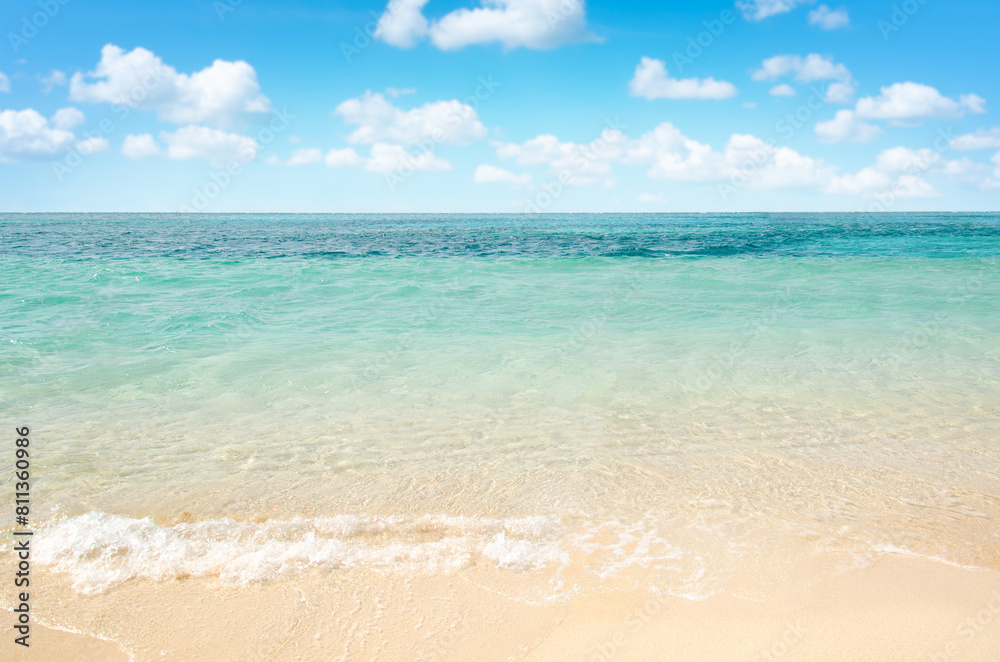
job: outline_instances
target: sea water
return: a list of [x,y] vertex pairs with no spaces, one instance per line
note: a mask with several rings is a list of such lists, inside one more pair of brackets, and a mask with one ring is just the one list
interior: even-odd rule
[[97,593],[134,578],[216,577],[225,582],[282,581],[304,571],[369,566],[388,572],[458,572],[474,564],[546,577],[547,595],[622,579],[676,595],[699,597],[725,590],[739,574],[774,576],[795,559],[839,551],[864,559],[891,550],[971,565],[1000,566],[1000,255],[1000,214],[626,215],[242,215],[0,214],[0,399],[11,444],[15,426],[31,426],[36,561],[71,578],[80,593]]

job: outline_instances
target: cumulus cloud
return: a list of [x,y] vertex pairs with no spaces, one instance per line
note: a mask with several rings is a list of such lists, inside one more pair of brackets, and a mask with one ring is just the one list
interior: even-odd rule
[[509,184],[524,185],[531,182],[531,176],[527,174],[518,175],[507,170],[487,164],[477,166],[473,178],[476,183],[504,183]]
[[365,157],[357,153],[353,148],[332,149],[322,158],[326,165],[332,168],[348,168],[359,167],[369,172],[404,176],[412,172],[449,170],[453,167],[450,162],[436,156],[432,150],[412,149],[408,150],[401,145],[377,142],[371,146],[369,157]]
[[0,162],[15,163],[25,159],[33,159],[50,157],[73,145],[76,140],[74,134],[65,127],[69,112],[58,111],[51,122],[35,110],[30,108],[21,111],[13,110],[0,110]]
[[214,167],[223,167],[232,162],[245,163],[254,159],[258,151],[258,144],[253,138],[197,125],[189,125],[172,132],[161,132],[160,138],[166,145],[166,157],[175,160],[185,160],[196,159],[207,160]]
[[854,92],[854,83],[852,75],[845,65],[834,62],[831,57],[825,57],[818,54],[810,54],[804,57],[792,54],[774,56],[763,61],[760,67],[751,74],[752,79],[758,81],[772,81],[785,76],[793,76],[794,80],[805,84],[817,81],[833,80],[826,93],[826,101],[834,103],[848,103]]
[[66,74],[58,70],[53,70],[49,75],[40,77],[39,80],[42,84],[42,92],[47,94],[57,86],[67,85],[68,81]]
[[769,90],[769,94],[773,96],[795,96],[796,94],[794,88],[787,84],[780,84],[773,87]]
[[564,44],[595,40],[594,36],[586,31],[585,9],[583,0],[482,0],[480,7],[457,9],[434,21],[430,21],[421,13],[428,0],[391,0],[379,20],[375,36],[389,44],[402,48],[412,47],[424,38],[429,37],[433,45],[442,50],[455,50],[477,44],[498,43],[509,49],[521,47],[541,50],[554,48]]
[[805,83],[820,80],[834,79],[841,80],[850,80],[852,76],[846,66],[834,62],[832,58],[822,56],[818,54],[810,54],[805,57],[797,55],[777,55],[763,61],[761,67],[752,73],[752,79],[757,81],[772,80],[793,73],[796,80]]
[[838,194],[846,194],[855,195],[865,193],[870,193],[877,190],[887,190],[892,182],[892,178],[887,174],[871,167],[867,167],[853,174],[839,175],[833,179],[827,189],[827,193]]
[[896,147],[882,151],[877,158],[876,165],[882,172],[895,173],[911,170],[927,171],[942,159],[941,153],[928,148],[914,150],[906,147]]
[[899,147],[884,150],[878,155],[875,164],[856,173],[834,178],[829,188],[829,192],[859,194],[880,199],[890,195],[895,198],[918,198],[935,197],[940,194],[924,177],[931,174],[962,180],[983,189],[1000,188],[1000,152],[994,155],[990,164],[975,162],[967,157],[959,159],[946,159],[944,151],[951,146],[937,141],[934,148],[915,149]]
[[800,5],[812,2],[814,0],[746,0],[736,2],[736,7],[741,10],[745,19],[749,21],[760,21],[770,16],[788,12]]
[[930,86],[911,82],[904,82],[881,88],[881,94],[876,97],[866,97],[859,100],[856,106],[857,115],[862,118],[886,120],[893,124],[902,126],[919,124],[926,119],[959,119],[967,113],[985,113],[985,100],[974,94],[962,95],[958,101],[941,95],[939,91]]
[[846,9],[842,6],[834,10],[824,4],[809,13],[808,20],[809,24],[817,26],[824,30],[834,30],[848,26],[850,22],[849,14]]
[[325,155],[324,160],[325,164],[329,167],[337,168],[342,167],[350,167],[360,165],[364,163],[364,159],[352,148],[346,148],[344,149],[332,149]]
[[438,171],[451,169],[452,165],[447,161],[438,157],[431,151],[424,151],[413,155],[400,145],[381,143],[374,143],[371,149],[371,156],[364,162],[364,168],[370,172],[387,173],[404,173],[410,171]]
[[294,166],[314,163],[323,160],[323,155],[321,150],[317,148],[299,148],[294,150],[288,160],[282,161],[275,155],[271,155],[266,159],[266,163],[273,165]]
[[58,109],[52,118],[52,123],[54,127],[61,129],[69,130],[76,126],[85,123],[85,115],[79,110],[72,107]]
[[[817,123],[814,130],[820,140],[827,143],[848,142],[871,142],[883,133],[881,128],[863,120],[885,120],[895,126],[916,126],[926,119],[938,118],[945,119],[958,119],[967,112],[978,113],[985,112],[985,100],[973,94],[963,95],[958,101],[942,96],[934,87],[910,82],[883,87],[879,96],[859,99],[853,110],[839,110],[833,120]],[[959,144],[972,144],[976,139],[970,136],[964,138]]]
[[396,98],[403,95],[412,94],[416,92],[416,88],[403,88],[387,87],[386,90],[386,94],[393,98]]
[[895,179],[872,168],[867,168],[854,175],[845,175],[836,178],[827,189],[827,193],[840,194],[861,195],[868,198],[885,197],[891,196],[891,199],[907,199],[936,197],[940,195],[934,187],[924,179],[916,175],[902,175]]
[[898,199],[936,197],[940,193],[922,177],[933,169],[939,169],[942,159],[940,152],[929,149],[915,150],[903,147],[896,147],[885,150],[878,155],[875,165],[864,168],[856,173],[834,176],[826,191],[833,194],[861,195],[870,198],[887,197]]
[[820,160],[804,156],[789,148],[774,146],[755,136],[734,134],[721,152],[688,137],[668,121],[635,139],[630,139],[618,130],[607,129],[598,140],[585,144],[560,141],[553,135],[542,135],[520,144],[502,143],[497,145],[497,154],[502,159],[513,159],[520,165],[546,165],[565,185],[588,186],[613,184],[611,165],[616,163],[649,167],[646,174],[652,179],[697,183],[716,183],[742,178],[747,187],[763,189],[794,187],[825,187],[835,174],[834,169]]
[[106,138],[100,137],[90,137],[81,141],[76,144],[76,149],[83,154],[88,155],[100,152],[107,151],[109,144]]
[[988,130],[980,129],[973,133],[960,136],[952,140],[950,143],[951,148],[962,151],[968,151],[988,149],[1000,149],[1000,127],[995,127]]
[[556,136],[549,134],[540,135],[523,143],[497,143],[497,154],[502,159],[513,159],[518,165],[547,165],[565,184],[575,186],[611,186],[615,183],[611,175],[611,163],[623,159],[627,138],[617,129],[606,129],[598,139],[584,144],[560,141]]
[[675,99],[725,99],[733,96],[738,92],[731,83],[708,78],[703,80],[698,78],[678,79],[670,78],[663,61],[643,56],[637,66],[633,77],[629,84],[630,94],[651,100],[660,98]]
[[346,123],[359,126],[346,139],[352,143],[371,143],[388,141],[409,145],[428,141],[445,144],[464,144],[487,136],[487,131],[480,121],[474,108],[456,100],[432,102],[410,110],[404,110],[394,106],[382,94],[367,92],[361,97],[347,100],[338,105],[334,112]]
[[993,189],[1000,188],[1000,151],[992,157],[991,161],[994,165],[994,169],[991,177],[985,180],[982,185],[985,188]]
[[114,103],[141,110],[155,111],[159,119],[176,124],[203,123],[220,127],[228,126],[245,116],[270,111],[270,101],[261,94],[255,70],[246,62],[215,60],[211,66],[190,74],[179,73],[144,47],[127,52],[111,43],[102,48],[100,60],[95,69],[87,74],[75,73],[70,80],[70,99],[81,102]]
[[883,133],[880,127],[866,123],[859,119],[853,110],[839,110],[833,119],[825,122],[818,122],[814,128],[815,133],[821,142],[830,143],[848,142],[867,143],[875,140]]
[[429,22],[421,13],[428,0],[391,0],[388,4],[385,11],[379,19],[375,33],[375,37],[391,45],[401,48],[412,48],[427,35],[429,28]]
[[160,148],[151,134],[130,135],[126,136],[123,142],[121,150],[122,155],[131,159],[137,159],[146,158],[159,155],[161,152]]
[[836,82],[829,85],[826,95],[826,101],[831,103],[846,104],[850,103],[855,91],[853,82]]
[[0,93],[10,92],[10,82],[9,77],[2,72],[0,72]]
[[776,147],[752,135],[733,134],[723,151],[714,150],[711,146],[686,137],[670,122],[662,124],[631,143],[627,151],[625,163],[650,164],[649,176],[654,179],[690,182],[720,182],[739,178],[750,170],[753,174],[747,180],[746,187],[762,189],[819,186],[831,178],[834,170],[819,160],[804,156],[787,147]]

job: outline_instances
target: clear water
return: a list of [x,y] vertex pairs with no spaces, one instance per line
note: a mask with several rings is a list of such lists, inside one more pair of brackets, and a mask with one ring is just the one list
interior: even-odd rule
[[42,561],[73,576],[81,592],[101,591],[135,576],[215,575],[233,581],[276,580],[311,567],[371,565],[392,570],[446,571],[482,562],[510,572],[541,572],[560,587],[640,573],[642,582],[676,594],[698,596],[724,589],[737,573],[772,571],[794,558],[837,550],[862,556],[899,550],[973,565],[998,565],[1000,490],[1000,214],[795,215],[343,216],[232,216],[80,215],[0,215],[0,399],[7,423],[33,429],[36,517],[42,520]]

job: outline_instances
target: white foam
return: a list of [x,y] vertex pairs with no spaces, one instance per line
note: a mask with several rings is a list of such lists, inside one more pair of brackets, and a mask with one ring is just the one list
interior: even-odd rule
[[[635,521],[567,515],[497,519],[445,515],[339,516],[248,522],[225,518],[163,526],[149,519],[91,511],[78,516],[57,518],[38,530],[37,560],[51,570],[69,574],[75,590],[84,594],[100,593],[133,578],[164,581],[185,577],[215,577],[227,583],[241,584],[292,577],[308,569],[374,568],[390,572],[406,571],[451,573],[476,565],[516,573],[541,572],[552,593],[546,599],[588,587],[625,585],[698,601],[718,592],[749,563],[754,572],[773,572],[797,554],[808,553],[809,546],[786,545],[787,555],[773,547],[774,542],[755,540],[738,526],[708,526],[702,517],[690,521],[650,512]],[[875,548],[876,552],[907,553],[901,549]]]
[[398,517],[368,517],[343,515],[329,518],[279,520],[251,523],[224,518],[161,527],[149,518],[140,519],[97,511],[61,520],[39,531],[38,562],[72,576],[75,590],[85,594],[99,593],[134,577],[163,580],[186,576],[217,576],[225,581],[241,583],[279,578],[313,567],[333,569],[356,566],[389,567],[409,566],[426,570],[455,570],[482,559],[498,567],[518,571],[535,570],[563,559],[558,541],[549,537],[554,526],[547,519],[538,517],[503,520],[440,516]]

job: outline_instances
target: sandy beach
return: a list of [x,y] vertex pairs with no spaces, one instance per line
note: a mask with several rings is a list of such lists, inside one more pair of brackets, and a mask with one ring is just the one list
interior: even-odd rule
[[[919,660],[1000,660],[999,418],[999,220],[899,215],[872,227],[820,213],[809,217],[580,217],[469,219],[460,217],[130,218],[113,225],[98,217],[11,220],[5,227],[19,248],[4,261],[17,295],[0,301],[10,329],[11,408],[30,430],[28,510],[0,532],[10,541],[30,526],[31,649],[3,641],[2,660],[348,661]],[[8,546],[0,552],[0,577],[16,576]],[[0,590],[0,609],[14,609],[15,594]]]
[[495,574],[475,568],[447,576],[402,577],[362,571],[333,575],[317,573],[293,582],[271,582],[239,587],[206,580],[181,580],[156,584],[141,580],[129,582],[103,594],[89,597],[60,593],[58,577],[41,576],[47,588],[37,595],[36,614],[47,627],[34,626],[30,654],[4,641],[5,659],[62,661],[151,660],[198,662],[202,660],[526,660],[530,661],[691,660],[850,660],[993,661],[1000,655],[1000,571],[964,568],[935,561],[887,554],[862,569],[849,557],[829,556],[804,565],[760,602],[720,595],[697,602],[634,590],[600,591],[534,605],[512,596],[523,594],[530,578],[517,575],[497,584]]
[[0,662],[1000,662],[1000,75],[1000,2],[753,0],[636,3],[606,0],[214,0],[210,2],[8,0],[0,4],[6,51],[0,63]]

